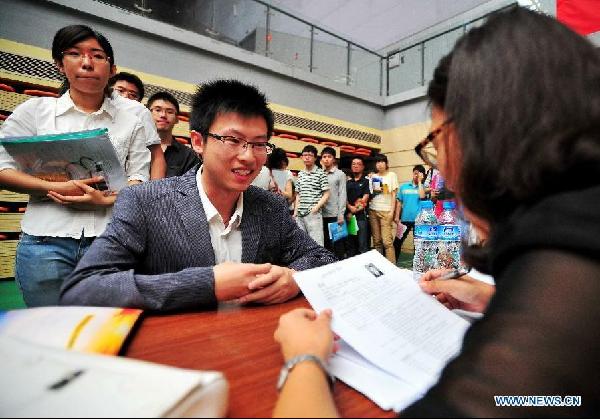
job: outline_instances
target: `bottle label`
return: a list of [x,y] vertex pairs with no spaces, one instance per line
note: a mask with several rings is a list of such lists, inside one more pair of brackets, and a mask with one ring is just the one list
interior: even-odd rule
[[459,225],[453,224],[448,224],[446,225],[438,225],[438,236],[440,240],[445,241],[461,241],[461,229]]
[[420,224],[415,226],[414,231],[414,237],[417,239],[427,240],[428,241],[433,240],[437,240],[437,233],[438,235],[437,227],[439,226],[433,225],[424,225]]

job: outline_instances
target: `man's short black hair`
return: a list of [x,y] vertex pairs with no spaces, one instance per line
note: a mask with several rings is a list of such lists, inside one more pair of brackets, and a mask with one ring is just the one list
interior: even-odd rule
[[321,156],[325,155],[323,154],[328,154],[336,158],[336,152],[334,148],[328,146],[322,149]]
[[148,99],[147,103],[147,107],[149,108],[151,107],[153,102],[157,100],[163,100],[171,103],[175,108],[178,114],[180,110],[179,105],[179,103],[175,97],[171,94],[167,92],[162,91],[154,94]]
[[308,152],[313,154],[315,158],[318,156],[318,152],[315,146],[308,144],[310,145],[307,145],[303,148],[302,153]]
[[365,165],[365,161],[363,157],[361,156],[353,156],[351,162],[355,160],[360,160],[362,163],[364,167]]
[[420,172],[421,173],[425,176],[426,175],[426,171],[423,165],[419,164],[414,166],[412,171],[414,172],[415,170]]
[[144,84],[139,77],[131,73],[125,72],[119,72],[112,77],[109,81],[109,87],[113,87],[116,82],[122,80],[131,83],[135,85],[139,93],[139,101],[143,98],[145,94]]
[[274,126],[274,116],[268,105],[265,95],[256,87],[237,80],[228,80],[220,79],[209,82],[202,86],[198,86],[197,90],[192,99],[192,108],[190,122],[190,130],[200,133],[205,139],[210,127],[218,115],[229,113],[236,113],[246,117],[263,117],[267,126],[267,135],[269,139],[272,134]]

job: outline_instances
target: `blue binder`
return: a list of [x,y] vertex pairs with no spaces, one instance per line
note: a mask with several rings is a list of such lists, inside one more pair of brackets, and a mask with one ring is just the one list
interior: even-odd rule
[[348,230],[347,225],[345,220],[342,226],[335,222],[328,223],[329,238],[334,242],[344,238],[348,236]]

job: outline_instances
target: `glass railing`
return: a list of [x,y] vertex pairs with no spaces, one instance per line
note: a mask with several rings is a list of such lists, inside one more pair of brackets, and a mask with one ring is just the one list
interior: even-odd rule
[[[387,85],[384,94],[389,96],[401,93],[419,87],[427,86],[440,59],[451,51],[457,40],[465,33],[472,28],[482,24],[491,13],[428,38],[418,43],[389,53],[386,58],[387,68]],[[501,9],[502,10],[514,7],[516,2]]]
[[482,23],[487,16],[466,23],[413,45],[392,52],[384,56],[290,14],[261,0],[169,0],[96,0],[116,7],[189,30],[273,59],[284,64],[316,74],[337,83],[349,86],[361,92],[377,96],[393,95],[427,85],[440,58],[449,52],[458,38],[470,28]]
[[382,74],[384,57],[368,49],[312,24],[259,0],[245,1],[231,0],[119,0],[98,0],[104,3],[216,39],[273,59],[280,62],[318,75],[369,94],[379,96],[383,94]]

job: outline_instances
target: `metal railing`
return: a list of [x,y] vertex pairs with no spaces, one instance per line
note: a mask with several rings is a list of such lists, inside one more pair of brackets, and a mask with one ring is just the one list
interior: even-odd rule
[[[307,71],[372,95],[389,96],[427,84],[439,59],[450,51],[458,38],[469,29],[482,23],[488,14],[430,37],[413,45],[382,55],[334,33],[295,16],[262,0],[241,1],[237,0],[171,0],[167,2],[160,0],[95,0],[117,7],[225,42],[270,58],[293,67]],[[513,7],[515,3],[506,7]]]

